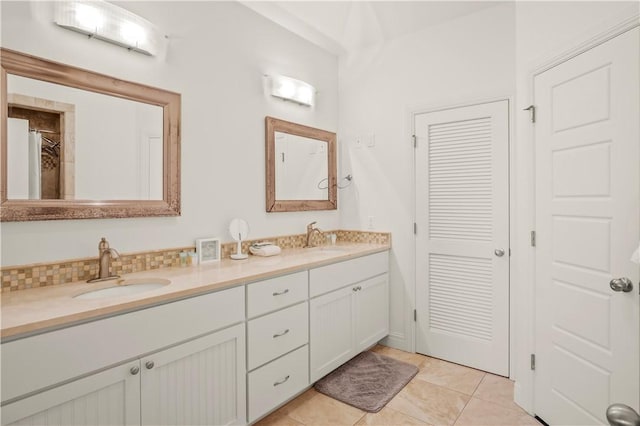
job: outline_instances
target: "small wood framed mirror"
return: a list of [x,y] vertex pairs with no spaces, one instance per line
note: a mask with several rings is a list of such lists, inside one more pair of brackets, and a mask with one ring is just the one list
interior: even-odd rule
[[331,132],[286,121],[271,117],[265,117],[266,143],[266,212],[274,212],[318,210],[337,210],[337,185],[336,134]]

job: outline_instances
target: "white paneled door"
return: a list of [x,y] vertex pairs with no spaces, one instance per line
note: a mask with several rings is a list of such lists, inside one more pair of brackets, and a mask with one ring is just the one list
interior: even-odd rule
[[[606,424],[605,412],[610,403],[624,403],[637,410],[640,398],[639,309],[638,283],[640,271],[630,258],[640,239],[640,117],[639,29],[635,28],[536,76],[533,84],[538,119],[535,125],[536,175],[536,331],[535,412],[549,424],[577,425]],[[613,291],[609,282],[621,278],[631,279],[633,291]]]
[[493,102],[443,110],[416,115],[414,124],[417,141],[416,154],[416,299],[417,315],[416,346],[417,352],[502,375],[509,375],[509,105],[507,100]]

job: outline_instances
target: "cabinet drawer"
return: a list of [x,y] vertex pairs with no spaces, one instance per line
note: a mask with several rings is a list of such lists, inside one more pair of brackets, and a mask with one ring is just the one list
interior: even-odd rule
[[247,315],[250,318],[283,308],[302,301],[308,298],[308,271],[303,271],[296,273],[254,283],[247,286]]
[[295,351],[248,374],[249,400],[249,421],[252,422],[295,395],[309,385],[308,374],[308,345]]
[[314,297],[342,287],[351,284],[361,281],[388,271],[388,251],[378,253],[362,257],[317,268],[310,270],[310,296]]
[[308,342],[308,301],[248,322],[248,369],[251,370],[271,360]]

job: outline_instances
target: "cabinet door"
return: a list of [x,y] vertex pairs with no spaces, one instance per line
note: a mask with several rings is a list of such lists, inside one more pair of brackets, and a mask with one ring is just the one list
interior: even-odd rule
[[310,301],[310,340],[311,344],[310,369],[310,378],[312,383],[328,373],[354,356],[354,321],[355,315],[354,297],[357,291],[353,285],[327,294]]
[[2,407],[2,425],[58,425],[62,426],[81,425],[140,425],[140,366],[139,361],[133,361],[48,390],[6,405]]
[[142,375],[141,379],[142,425],[210,425],[245,424],[246,416],[246,395],[245,328],[244,323],[231,327],[142,358],[141,363]]
[[355,312],[356,317],[355,324],[356,352],[358,353],[369,347],[388,335],[389,331],[389,294],[388,275],[384,274],[359,283],[355,286],[358,288],[355,298],[356,303]]

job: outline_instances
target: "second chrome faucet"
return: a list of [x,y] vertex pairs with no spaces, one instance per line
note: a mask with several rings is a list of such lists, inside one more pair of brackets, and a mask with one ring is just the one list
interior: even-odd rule
[[318,222],[313,222],[307,225],[306,239],[306,243],[305,247],[307,248],[314,247],[312,243],[312,238],[313,234],[317,233],[321,235],[323,234],[322,232],[319,228],[315,228],[314,225]]

